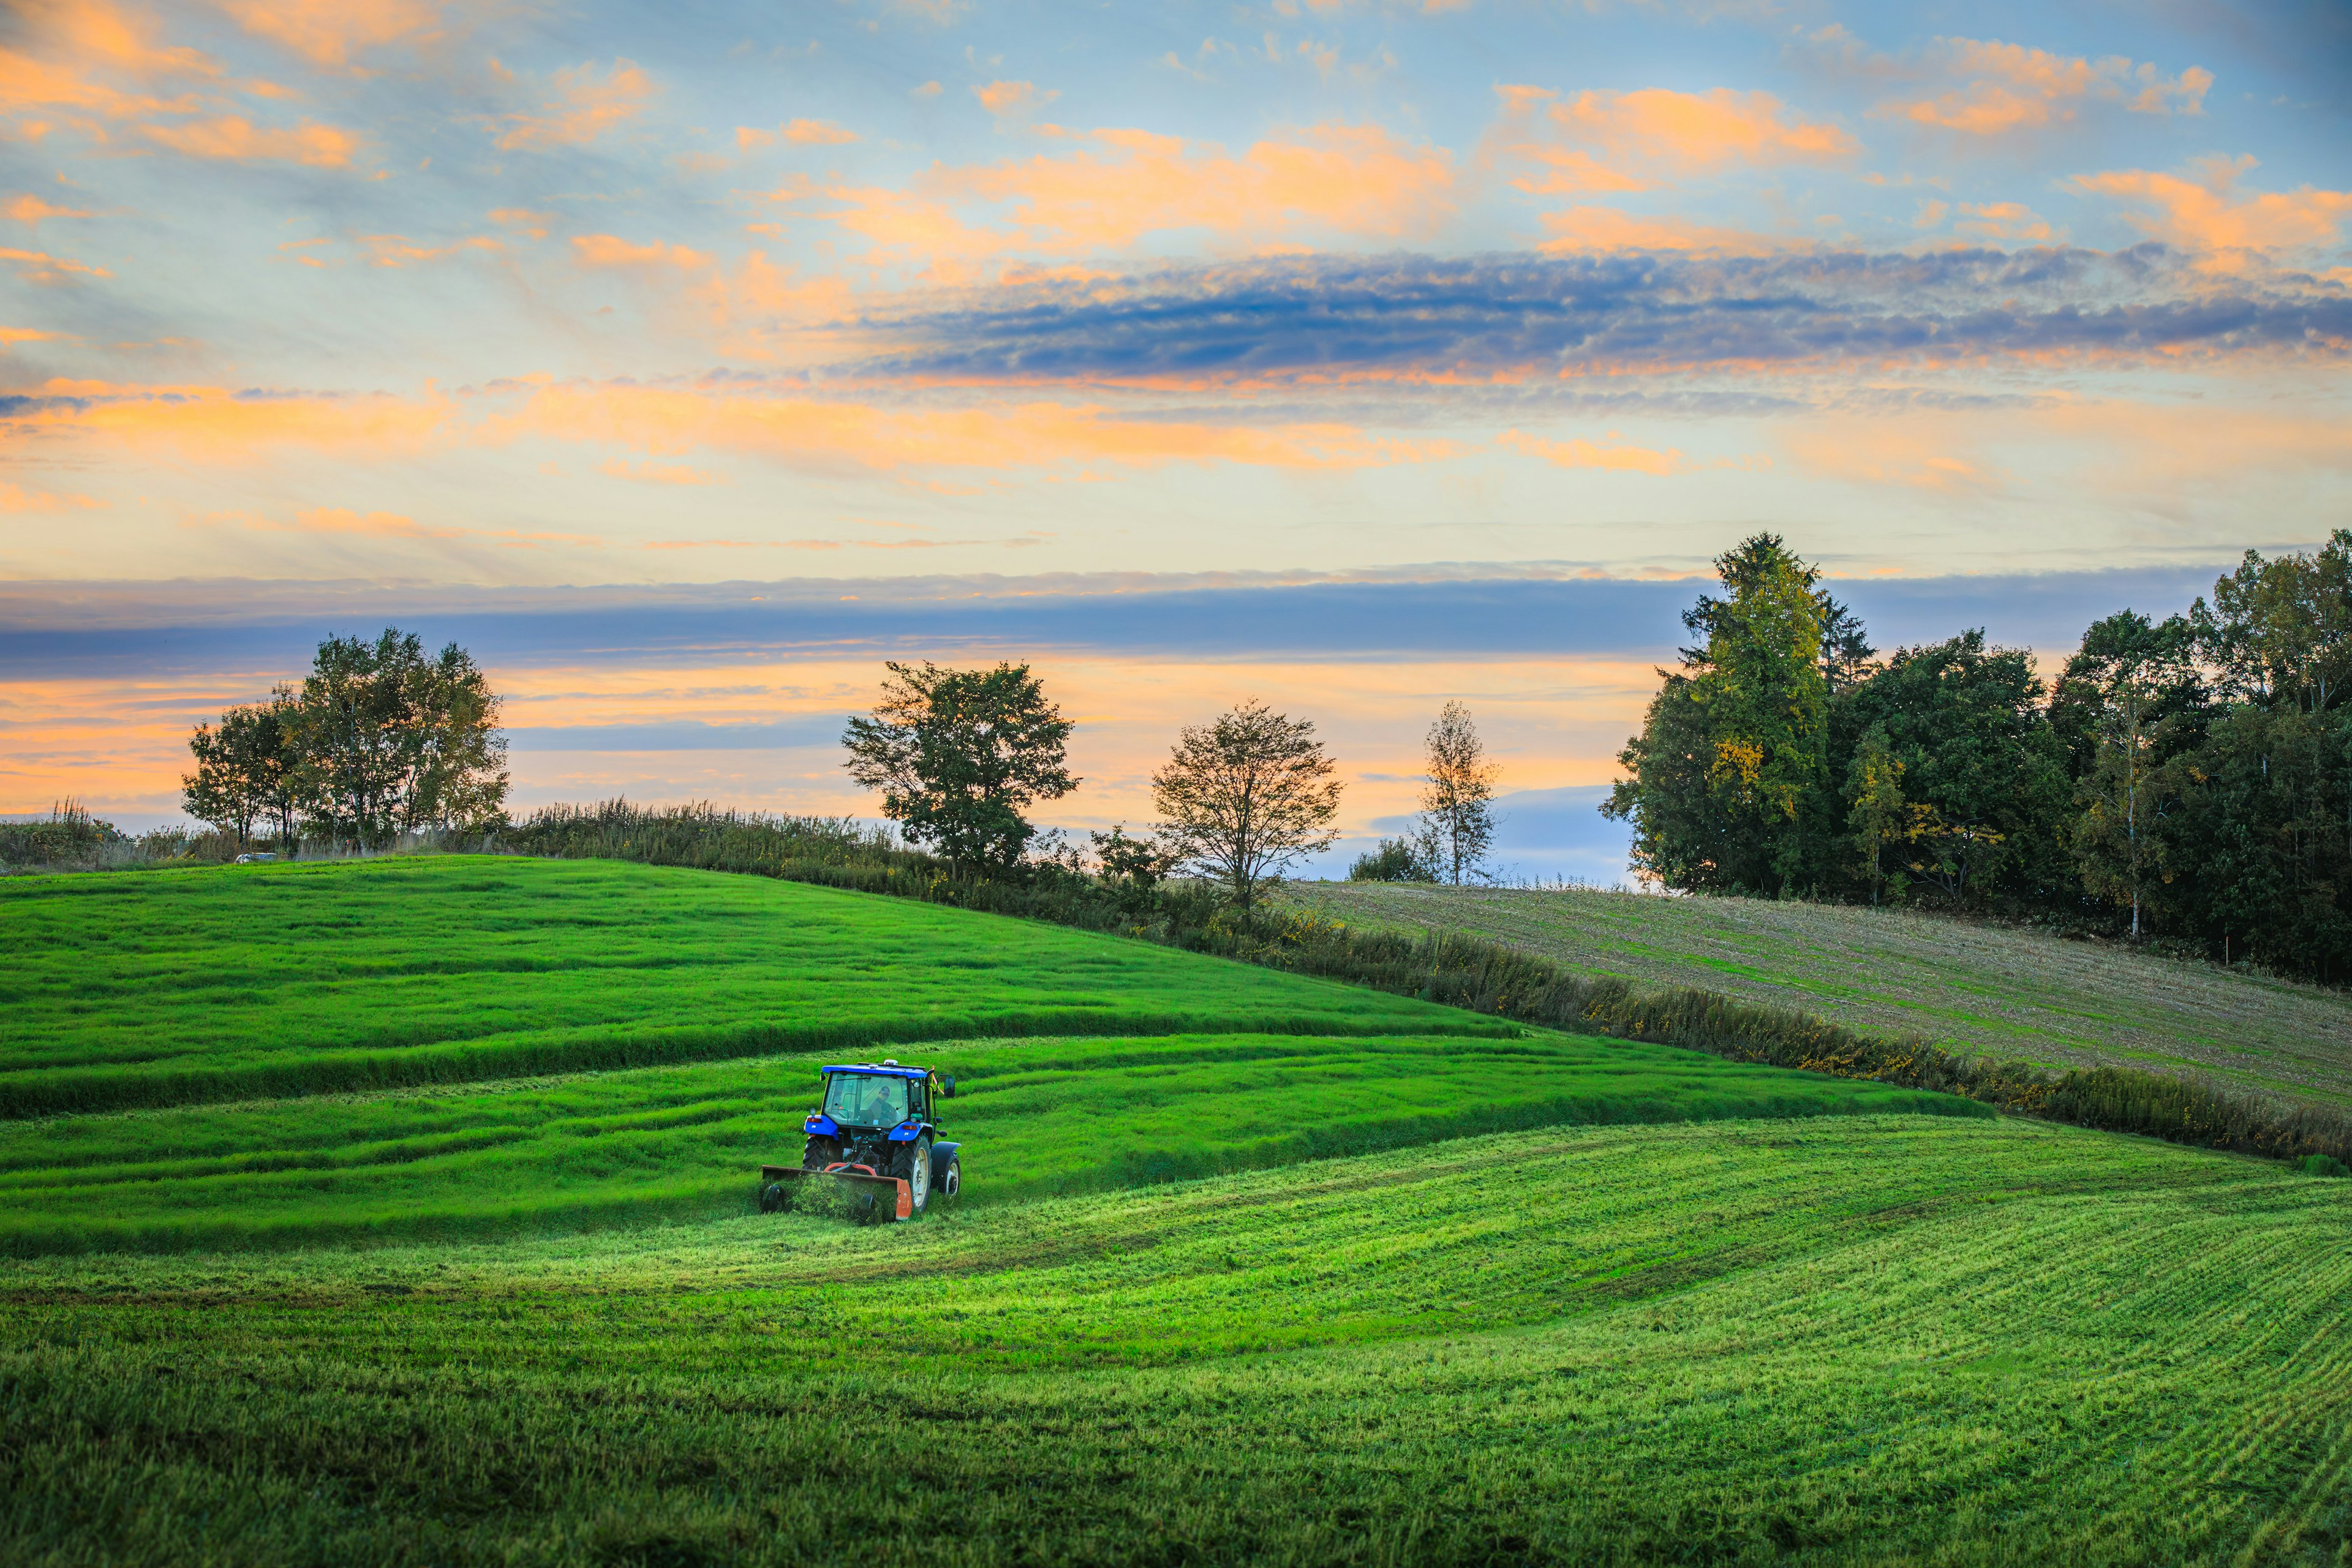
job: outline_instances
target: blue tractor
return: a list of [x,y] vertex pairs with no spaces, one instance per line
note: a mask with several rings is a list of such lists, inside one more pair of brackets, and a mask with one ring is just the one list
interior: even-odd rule
[[845,1191],[854,1217],[909,1219],[924,1212],[933,1196],[952,1200],[961,1189],[959,1143],[937,1142],[936,1103],[954,1095],[954,1079],[888,1059],[881,1063],[830,1066],[820,1068],[824,1102],[804,1120],[805,1146],[799,1166],[762,1165],[759,1200],[762,1213],[791,1208],[796,1193],[814,1180],[828,1180]]

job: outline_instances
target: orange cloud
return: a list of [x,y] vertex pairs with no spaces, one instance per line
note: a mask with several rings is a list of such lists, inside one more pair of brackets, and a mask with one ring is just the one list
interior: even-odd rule
[[1237,159],[1210,145],[1133,130],[1095,131],[1078,153],[960,167],[936,166],[910,189],[835,188],[825,193],[845,206],[828,215],[833,222],[874,242],[876,261],[922,263],[941,281],[962,279],[975,262],[1014,252],[1062,254],[1126,247],[1151,233],[1195,229],[1263,243],[1319,229],[1393,240],[1427,235],[1454,210],[1455,171],[1444,149],[1402,143],[1381,127],[1325,124],[1288,141],[1262,140]]
[[1857,139],[1835,124],[1798,120],[1772,94],[1718,89],[1696,94],[1654,89],[1627,92],[1585,91],[1565,100],[1545,89],[1505,87],[1503,112],[1489,138],[1490,156],[1537,164],[1540,174],[1513,179],[1512,184],[1533,195],[1643,190],[1669,181],[1717,174],[1736,168],[1843,161],[1860,151]]
[[999,80],[971,89],[980,103],[989,113],[1001,119],[1015,118],[1031,113],[1060,96],[1058,89],[1039,90],[1032,82]]
[[703,486],[720,482],[720,476],[685,465],[663,464],[647,461],[633,465],[617,458],[608,460],[599,466],[599,471],[611,477],[651,483],[677,486]]
[[2214,79],[2210,72],[2193,66],[2168,79],[2149,63],[2136,64],[2126,57],[2069,58],[2001,42],[1953,37],[1937,40],[1943,66],[1954,75],[1969,79],[1964,87],[1927,100],[1883,103],[1872,112],[1972,135],[1991,136],[2040,128],[2073,118],[2077,104],[2094,100],[2119,103],[2132,112],[2200,114],[2202,100]]
[[192,121],[172,126],[148,124],[140,128],[150,140],[189,156],[241,162],[291,162],[317,167],[340,168],[348,166],[360,141],[352,132],[324,125],[308,124],[293,129],[258,129],[240,116],[231,115],[206,121]]
[[499,240],[488,237],[472,237],[440,246],[417,246],[396,235],[359,236],[358,243],[369,251],[371,260],[376,267],[394,268],[412,264],[444,258],[468,251],[502,251],[505,247]]
[[1628,446],[1602,447],[1582,439],[1558,441],[1541,439],[1513,429],[1497,437],[1497,444],[1560,467],[1644,473],[1665,478],[1687,468],[1678,448],[1662,451]]
[[68,493],[62,495],[29,489],[8,481],[0,481],[0,513],[34,512],[54,512],[70,510],[100,508],[100,503],[85,495]]
[[1985,240],[2022,240],[2044,244],[2059,237],[2049,222],[2021,204],[2009,202],[1980,204],[1960,203],[1956,209],[1961,217],[1952,225],[1954,233]]
[[20,268],[19,277],[35,284],[50,285],[72,281],[77,277],[110,277],[107,269],[36,251],[0,247],[0,259]]
[[2218,157],[2200,161],[2185,177],[2137,169],[2079,176],[2067,183],[2081,192],[2115,196],[2155,210],[2126,215],[2126,219],[2154,237],[2190,250],[2210,253],[2209,266],[2227,269],[2250,255],[2273,256],[2323,245],[2336,238],[2345,216],[2352,213],[2352,192],[2327,191],[2305,185],[2294,192],[2240,192],[2238,178],[2257,165],[2252,156],[2232,160]]
[[492,222],[524,232],[534,239],[544,239],[548,231],[548,225],[553,221],[552,215],[520,207],[493,209],[487,215]]
[[203,386],[123,386],[100,383],[55,381],[44,385],[9,416],[12,428],[22,435],[113,441],[148,451],[166,446],[193,460],[236,463],[267,448],[299,447],[357,458],[411,456],[449,437],[455,408],[437,393],[416,400],[389,396],[263,395]]
[[0,49],[0,113],[42,109],[89,111],[117,120],[193,110],[197,101],[190,96],[163,100],[144,90],[127,91],[99,79],[103,74],[127,78],[142,89],[164,78],[217,78],[220,66],[194,48],[159,47],[152,42],[149,23],[98,0],[21,0],[14,8],[13,47]]
[[221,0],[225,9],[248,31],[279,44],[320,68],[349,68],[354,52],[394,43],[430,44],[442,37],[440,6],[426,0]]
[[795,118],[774,130],[739,126],[735,135],[740,149],[747,151],[773,144],[779,141],[796,145],[831,145],[853,142],[860,139],[856,133],[830,121]]
[[11,219],[37,227],[43,220],[58,218],[84,218],[93,216],[89,211],[57,206],[34,195],[25,194],[13,198],[0,212]]
[[574,236],[571,240],[576,259],[582,266],[619,268],[665,267],[696,269],[712,266],[714,257],[681,245],[656,242],[638,246],[610,235]]
[[1185,461],[1301,468],[1349,468],[1444,458],[1457,454],[1451,443],[1379,439],[1346,425],[1298,425],[1263,428],[1113,417],[1096,406],[1036,404],[971,409],[885,409],[859,404],[611,385],[555,385],[538,388],[518,412],[487,421],[480,434],[487,441],[529,437],[602,442],[668,457],[709,447],[814,468],[856,468],[886,471],[914,468],[1054,468],[1100,462],[1139,468]]
[[314,508],[299,511],[290,523],[242,513],[216,514],[207,521],[238,521],[249,531],[339,535],[425,541],[483,540],[504,549],[537,549],[554,543],[601,547],[605,542],[601,537],[557,532],[422,526],[407,515],[383,511],[359,512],[350,508]]
[[1541,214],[1538,220],[1550,236],[1538,247],[1547,252],[1667,251],[1751,256],[1798,247],[1803,243],[1740,230],[1709,226],[1674,217],[1642,217],[1618,209],[1594,206],[1574,206],[1564,211]]
[[1785,438],[1791,455],[1805,472],[1820,477],[1864,484],[1929,490],[1953,495],[1979,493],[2000,488],[2000,473],[1983,457],[1964,449],[1978,423],[1923,417],[1884,421],[1827,417],[1790,430]]
[[[542,151],[555,146],[588,144],[643,112],[656,89],[649,78],[630,60],[617,58],[600,81],[592,62],[555,72],[550,79],[551,93],[534,111],[513,111],[496,118],[504,128],[496,143],[501,150]],[[492,59],[492,70],[508,81],[516,75]]]

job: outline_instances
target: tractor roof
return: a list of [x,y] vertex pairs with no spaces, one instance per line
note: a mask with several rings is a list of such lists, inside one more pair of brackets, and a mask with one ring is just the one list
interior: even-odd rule
[[868,1064],[826,1066],[820,1069],[822,1074],[846,1073],[898,1077],[912,1079],[922,1079],[930,1076],[928,1068],[900,1066]]

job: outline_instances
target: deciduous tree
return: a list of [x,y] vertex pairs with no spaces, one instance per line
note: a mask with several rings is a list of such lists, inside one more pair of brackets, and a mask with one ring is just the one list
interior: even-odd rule
[[1487,761],[1471,713],[1464,703],[1449,700],[1425,737],[1428,774],[1422,795],[1418,833],[1423,858],[1438,878],[1456,885],[1480,877],[1496,829],[1491,805],[1498,768]]
[[1065,767],[1066,740],[1075,726],[1063,719],[1026,665],[999,664],[992,669],[970,670],[893,663],[872,718],[852,718],[843,741],[850,754],[845,765],[858,784],[883,791],[885,811],[911,843],[931,846],[961,868],[1008,868],[1020,861],[1036,830],[1023,815],[1024,807],[1069,794],[1080,783]]
[[1190,867],[1226,883],[1239,907],[1249,909],[1266,882],[1307,856],[1329,847],[1338,835],[1332,827],[1342,787],[1309,720],[1290,720],[1253,698],[1207,725],[1185,727],[1170,760],[1153,777],[1154,801],[1162,817],[1160,837]]

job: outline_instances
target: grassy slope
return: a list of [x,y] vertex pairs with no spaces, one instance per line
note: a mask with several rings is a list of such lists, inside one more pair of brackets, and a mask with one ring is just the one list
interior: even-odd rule
[[1026,921],[762,879],[614,863],[455,858],[0,880],[0,1005],[9,1023],[0,1055],[0,1116],[85,1107],[213,1100],[992,1035],[1152,1033],[1200,1027],[1328,1033],[1510,1032],[1451,1010]]
[[1911,1031],[2003,1058],[2055,1066],[2107,1062],[2200,1071],[2262,1091],[2338,1105],[2352,1103],[2352,995],[2087,943],[1908,912],[1725,899],[1656,899],[1599,891],[1549,891],[1309,883],[1289,890],[1295,900],[1358,925],[1456,929],[1536,951],[1588,973],[1621,975],[1639,983],[1687,984],[1820,1013],[1853,1027]]
[[2345,1374],[2352,1184],[2297,1178],[2257,1163],[2033,1122],[1888,1119],[1536,1131],[864,1232],[791,1216],[532,1245],[15,1264],[0,1280],[0,1561],[696,1563],[1646,1561],[2340,1563],[2352,1549],[2352,1378]]
[[[747,1211],[758,1163],[798,1160],[817,1058],[788,1058],[684,1066],[472,1087],[0,1122],[0,1253],[259,1245],[493,1233],[664,1217],[711,1218]],[[919,1060],[956,1076],[960,1094],[944,1107],[945,1135],[964,1142],[969,1202],[1154,1182],[1523,1126],[1927,1110],[1990,1116],[1989,1109],[1956,1098],[1731,1063],[1668,1047],[1536,1033],[1513,1040],[1213,1036],[1138,1040],[1037,1040],[923,1047]]]

